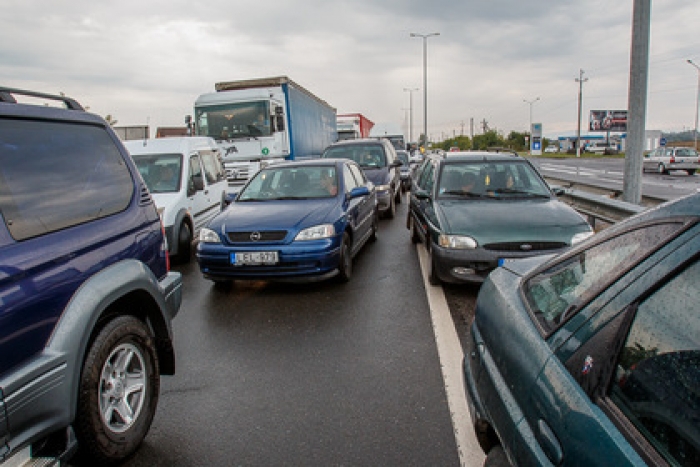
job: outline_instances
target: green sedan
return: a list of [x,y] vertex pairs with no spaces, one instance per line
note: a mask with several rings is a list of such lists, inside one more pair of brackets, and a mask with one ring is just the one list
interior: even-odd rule
[[557,198],[533,165],[521,157],[507,153],[479,152],[462,152],[427,157],[413,178],[407,224],[413,243],[424,242],[430,254],[431,264],[429,279],[431,284],[468,282],[481,283],[492,270],[511,259],[559,253],[592,235],[593,231],[583,216]]

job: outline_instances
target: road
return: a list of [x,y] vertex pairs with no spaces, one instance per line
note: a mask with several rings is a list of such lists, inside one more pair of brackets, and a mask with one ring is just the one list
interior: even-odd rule
[[[529,159],[535,164],[545,177],[550,177],[577,183],[592,184],[613,191],[622,192],[624,169],[624,159],[615,158],[605,159],[573,158],[561,159],[538,157]],[[683,171],[672,171],[669,176],[651,172],[645,172],[642,176],[642,195],[665,200],[675,199],[680,196],[696,192],[700,187],[700,175],[689,176]]]
[[[424,286],[419,253],[405,228],[406,202],[400,205],[395,219],[382,221],[378,242],[365,248],[356,259],[353,279],[347,284],[328,282],[301,285],[260,282],[237,282],[232,290],[222,293],[201,277],[195,263],[177,268],[184,274],[184,294],[182,308],[174,323],[177,375],[162,378],[161,395],[154,423],[141,449],[126,466],[331,465],[474,465],[483,459],[461,413],[466,430],[453,427],[455,404],[445,394],[457,394],[457,405],[466,407],[459,374],[446,377],[450,387],[446,390],[441,369],[455,366],[455,354],[449,364],[438,354],[434,326],[457,336],[448,315],[449,326],[436,325],[430,312],[439,309]],[[460,319],[473,303],[474,288],[449,288],[447,300]],[[446,299],[439,287],[432,287],[432,295]],[[471,436],[466,445],[456,440]]]

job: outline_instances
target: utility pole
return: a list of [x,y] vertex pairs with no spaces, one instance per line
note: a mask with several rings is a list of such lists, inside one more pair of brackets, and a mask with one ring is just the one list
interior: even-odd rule
[[589,80],[587,78],[583,78],[584,70],[580,69],[579,77],[574,80],[579,83],[578,104],[578,121],[577,134],[576,153],[576,157],[580,157],[581,152],[580,151],[581,142],[580,141],[581,131],[582,109],[582,97],[583,83]]
[[695,119],[694,143],[694,149],[698,149],[697,143],[698,129],[698,114],[700,106],[700,66],[699,66],[691,60],[689,59],[686,61],[698,70],[698,83],[696,100]]
[[645,138],[646,114],[650,28],[651,0],[634,0],[630,68],[630,80],[628,102],[628,121],[626,151],[623,181],[623,200],[635,204],[641,204],[641,194],[642,162]]
[[424,132],[425,144],[427,148],[428,139],[427,120],[428,116],[427,111],[427,39],[432,36],[439,36],[441,33],[432,33],[426,34],[410,33],[410,37],[419,37],[423,39],[423,74],[424,106]]
[[403,90],[407,92],[409,92],[409,116],[410,114],[409,121],[409,143],[413,143],[413,132],[412,134],[413,128],[413,115],[412,92],[414,91],[418,91],[418,88],[404,88]]

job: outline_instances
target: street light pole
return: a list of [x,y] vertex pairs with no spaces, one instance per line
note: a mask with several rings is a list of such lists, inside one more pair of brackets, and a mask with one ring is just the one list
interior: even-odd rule
[[529,122],[529,128],[528,130],[530,137],[528,148],[528,152],[531,156],[532,140],[532,132],[533,110],[533,104],[541,99],[537,96],[534,100],[530,101],[523,99],[523,103],[524,102],[529,104],[529,117],[530,115]]
[[689,59],[686,61],[698,70],[698,82],[696,102],[695,119],[694,143],[694,147],[697,151],[698,147],[697,145],[698,125],[698,115],[700,108],[700,66],[699,66],[691,60]]
[[428,138],[427,125],[427,39],[432,36],[439,36],[441,33],[432,33],[426,34],[410,33],[410,37],[419,37],[423,39],[423,74],[424,106],[424,132],[425,144],[427,145]]
[[404,88],[403,90],[407,92],[409,92],[409,146],[413,141],[412,133],[413,127],[413,114],[412,93],[413,91],[417,91],[420,89],[416,88]]
[[578,106],[578,121],[577,134],[576,153],[576,157],[580,157],[580,140],[581,130],[582,108],[582,91],[584,82],[588,81],[588,78],[583,78],[584,70],[580,69],[580,73],[579,77],[574,80],[579,83]]

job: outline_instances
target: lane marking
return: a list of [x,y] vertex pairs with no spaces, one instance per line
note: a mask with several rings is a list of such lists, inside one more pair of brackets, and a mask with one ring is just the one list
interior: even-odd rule
[[418,253],[434,331],[449,409],[451,416],[461,467],[482,466],[485,458],[476,438],[466,399],[466,395],[464,387],[462,366],[463,352],[449,309],[442,286],[431,286],[427,279],[428,273],[429,257],[423,243],[416,244]]

